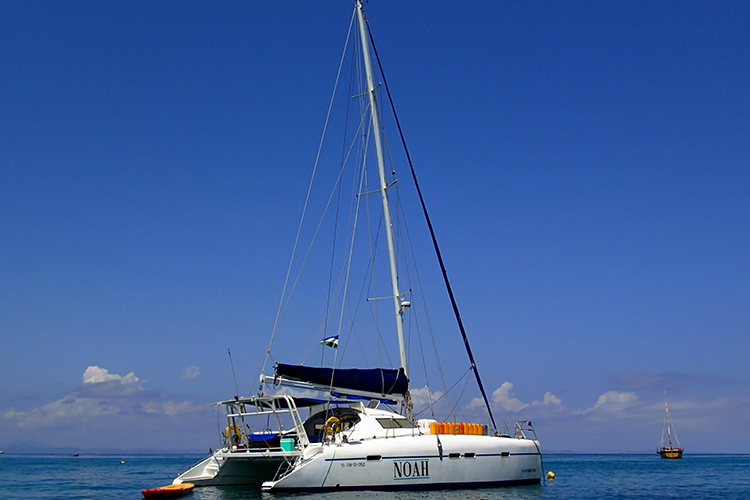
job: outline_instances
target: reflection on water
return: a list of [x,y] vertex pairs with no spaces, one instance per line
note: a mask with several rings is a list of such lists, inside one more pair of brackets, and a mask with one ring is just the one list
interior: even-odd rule
[[361,491],[314,493],[265,493],[254,487],[204,487],[195,489],[193,495],[194,500],[249,500],[253,499],[270,500],[371,500],[415,500],[434,499],[437,495],[442,500],[535,500],[543,497],[543,486],[522,486],[520,487],[465,490],[416,491],[391,492],[387,491]]

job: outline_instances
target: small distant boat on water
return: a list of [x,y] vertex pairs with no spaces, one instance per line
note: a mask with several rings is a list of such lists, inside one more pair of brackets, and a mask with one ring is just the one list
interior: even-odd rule
[[[665,417],[660,446],[657,452],[663,459],[681,459],[683,454],[684,449],[681,446],[675,430],[672,423],[666,399],[665,396]],[[676,446],[672,443],[672,436],[673,432]],[[667,437],[667,446],[665,446],[665,433]]]

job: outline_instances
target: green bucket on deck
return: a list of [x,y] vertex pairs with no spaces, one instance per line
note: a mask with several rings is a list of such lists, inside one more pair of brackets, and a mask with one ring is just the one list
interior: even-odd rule
[[283,451],[290,452],[294,450],[294,438],[281,438],[280,442],[280,446],[282,450]]

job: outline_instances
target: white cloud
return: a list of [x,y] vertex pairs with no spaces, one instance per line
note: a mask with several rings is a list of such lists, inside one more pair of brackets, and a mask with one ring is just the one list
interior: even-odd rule
[[92,384],[117,381],[121,384],[133,384],[139,382],[140,379],[132,372],[129,373],[124,377],[117,374],[111,373],[106,369],[96,366],[88,366],[83,374],[83,384]]
[[200,375],[200,368],[194,365],[192,365],[182,370],[182,374],[183,378],[188,379],[194,379]]
[[290,387],[282,386],[277,389],[273,394],[284,394],[289,395],[296,398],[308,398],[313,399],[320,398],[319,391],[313,390],[298,390]]
[[[410,393],[415,413],[419,415],[418,418],[432,418],[433,412],[438,420],[442,419],[447,420],[451,418],[448,414],[450,410],[448,404],[448,398],[443,397],[445,392],[439,391],[431,392],[428,387],[423,387],[416,389],[410,389]],[[429,410],[430,401],[432,404],[432,411]]]
[[482,398],[473,398],[466,406],[467,409],[476,409],[485,406],[484,402]]
[[141,409],[145,412],[151,414],[161,414],[169,416],[174,416],[182,414],[201,412],[207,411],[208,407],[207,405],[196,405],[189,401],[179,402],[170,401],[164,402],[145,402],[141,404]]
[[[556,397],[553,393],[548,391],[545,393],[542,401],[535,401],[530,404],[526,403],[515,397],[511,393],[514,386],[511,382],[506,381],[491,394],[492,406],[495,408],[499,407],[508,412],[518,412],[526,409],[530,407],[539,407],[543,406],[555,408],[555,412],[562,410],[562,400]],[[482,398],[475,398],[465,407],[468,409],[476,409],[486,407]]]
[[635,392],[621,392],[613,390],[610,390],[600,396],[595,404],[589,409],[576,411],[575,414],[584,414],[599,411],[603,411],[615,413],[621,411],[638,403],[638,397]]
[[495,405],[499,405],[506,411],[513,412],[517,412],[531,406],[528,404],[523,402],[516,398],[511,396],[511,391],[513,388],[513,384],[506,381],[497,389],[492,394],[492,400]]
[[21,418],[27,414],[24,412],[19,412],[12,408],[10,409],[5,411],[1,413],[0,414],[1,417],[7,419]]
[[0,414],[2,418],[21,429],[42,427],[47,428],[65,428],[77,425],[82,420],[121,417],[129,418],[140,415],[155,414],[171,417],[181,414],[210,410],[204,405],[196,405],[189,401],[179,402],[167,400],[159,393],[145,390],[140,379],[132,372],[124,376],[118,375],[98,366],[88,366],[83,374],[83,384],[76,390],[60,399],[50,402],[26,412],[18,412],[11,409]]
[[82,448],[102,448],[113,447],[127,449],[141,448],[159,450],[207,449],[216,446],[217,435],[214,431],[217,409],[204,402],[171,397],[160,391],[145,389],[145,381],[131,372],[123,376],[99,366],[87,366],[83,372],[82,383],[74,390],[53,401],[44,401],[32,409],[22,408],[0,408],[0,443],[7,444],[19,439],[43,441],[50,446],[70,446]]
[[561,406],[562,400],[549,391],[547,391],[544,395],[542,402],[535,401],[530,404],[533,406]]

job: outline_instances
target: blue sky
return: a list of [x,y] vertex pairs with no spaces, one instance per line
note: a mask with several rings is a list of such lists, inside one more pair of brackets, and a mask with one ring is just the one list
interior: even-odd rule
[[[750,373],[747,367],[750,332],[750,161],[750,7],[745,2],[460,2],[401,2],[378,0],[365,6],[479,365],[500,420],[532,419],[547,449],[582,451],[649,451],[659,444],[664,389],[681,439],[689,451],[750,452]],[[206,404],[235,393],[226,350],[231,347],[241,392],[249,391],[269,338],[351,11],[348,0],[327,3],[73,2],[6,3],[0,9],[0,103],[0,446],[39,428],[53,445],[202,449],[216,445],[216,418]],[[449,385],[468,367],[444,297],[435,292],[435,330]],[[302,353],[293,334],[279,345],[294,363]],[[406,164],[397,159],[402,197],[410,186]],[[318,327],[295,315],[285,333]],[[460,413],[471,417],[476,390],[468,388]],[[427,261],[428,284],[440,285],[433,262]]]

